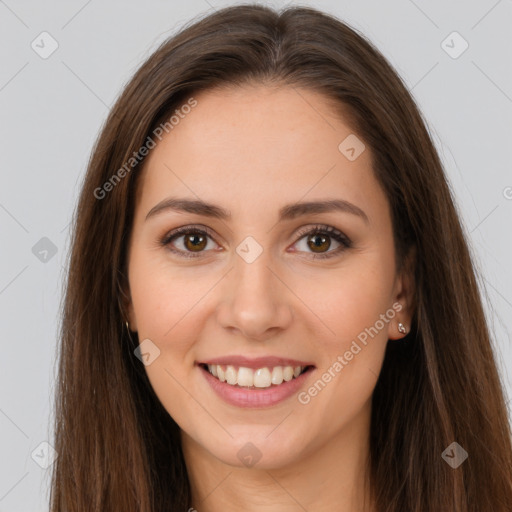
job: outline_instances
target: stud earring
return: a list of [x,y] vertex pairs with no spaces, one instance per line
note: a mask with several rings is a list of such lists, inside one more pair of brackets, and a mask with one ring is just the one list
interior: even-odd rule
[[125,321],[125,324],[128,331],[130,332],[130,329],[128,321]]
[[403,334],[406,334],[407,331],[404,325],[400,322],[398,324],[398,331]]

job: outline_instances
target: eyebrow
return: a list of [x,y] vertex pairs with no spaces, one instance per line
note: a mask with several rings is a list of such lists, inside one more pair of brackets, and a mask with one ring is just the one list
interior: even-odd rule
[[[291,203],[280,208],[278,216],[279,221],[290,220],[308,214],[315,214],[331,212],[342,212],[351,214],[361,217],[368,225],[369,219],[365,212],[357,206],[345,200],[339,199],[328,199],[330,200]],[[157,204],[150,210],[146,216],[146,220],[162,212],[169,210],[194,214],[224,220],[231,220],[231,212],[219,206],[200,200],[183,198],[169,197]]]

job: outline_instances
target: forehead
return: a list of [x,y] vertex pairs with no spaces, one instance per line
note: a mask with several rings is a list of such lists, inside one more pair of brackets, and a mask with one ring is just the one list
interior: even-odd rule
[[289,87],[248,86],[204,91],[193,96],[198,104],[187,114],[182,114],[177,124],[165,135],[147,157],[139,186],[141,201],[147,207],[171,194],[193,196],[216,203],[222,203],[232,211],[244,210],[259,215],[264,205],[289,203],[303,198],[308,200],[341,197],[364,206],[385,206],[385,198],[373,175],[371,152],[367,146],[355,160],[350,160],[338,147],[346,140],[358,142],[352,129],[334,108],[333,102],[319,93],[304,89]]

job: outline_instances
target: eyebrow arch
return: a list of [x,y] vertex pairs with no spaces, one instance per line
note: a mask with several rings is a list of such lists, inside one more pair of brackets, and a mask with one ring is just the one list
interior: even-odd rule
[[[353,214],[363,219],[367,225],[369,220],[365,212],[357,206],[345,200],[339,199],[331,199],[329,200],[293,203],[283,206],[279,211],[279,221],[287,220],[291,220],[303,215],[323,213],[336,211]],[[231,212],[219,206],[199,200],[183,198],[169,197],[159,203],[150,210],[146,216],[146,220],[164,211],[169,210],[194,214],[225,220],[231,220]]]

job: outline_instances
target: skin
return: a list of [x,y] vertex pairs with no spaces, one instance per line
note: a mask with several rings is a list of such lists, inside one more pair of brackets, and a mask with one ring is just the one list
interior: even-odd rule
[[[368,146],[355,161],[349,161],[337,147],[352,131],[324,96],[310,90],[257,85],[206,91],[194,96],[199,104],[151,150],[139,181],[134,221],[129,248],[129,323],[141,340],[150,339],[161,352],[145,369],[158,398],[181,428],[183,449],[192,490],[192,506],[200,512],[259,511],[375,511],[365,486],[371,400],[387,342],[405,336],[398,331],[398,321],[410,326],[411,276],[396,273],[391,216],[387,198],[373,175],[371,152]],[[195,362],[237,353],[249,357],[275,355],[313,362],[316,368],[301,391],[308,390],[366,328],[371,326],[397,302],[403,308],[380,330],[326,386],[306,404],[300,403],[296,395],[274,406],[261,409],[243,409],[224,403],[211,389]],[[284,204],[325,199],[345,199],[365,212],[369,222],[349,212],[318,212],[278,223],[278,211]],[[165,209],[145,220],[152,208],[171,195],[210,202],[231,211],[232,220],[223,220]],[[213,235],[198,253],[182,234],[171,242],[175,248],[200,256],[192,259],[173,253],[159,242],[173,229],[194,224],[210,228]],[[352,246],[336,253],[341,244],[331,237],[315,252],[306,242],[316,236],[297,235],[299,228],[312,228],[318,224],[335,227],[352,241]],[[252,236],[264,250],[254,262],[248,264],[235,250],[247,236]],[[236,454],[249,441],[261,452],[261,459],[252,467],[245,467]],[[332,258],[314,260],[311,256],[331,251]]]

